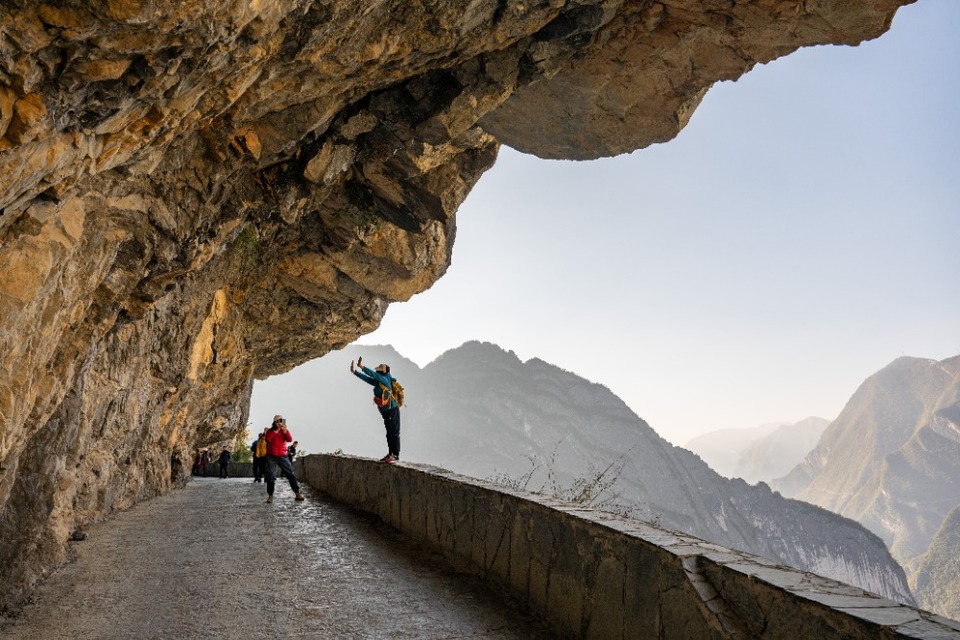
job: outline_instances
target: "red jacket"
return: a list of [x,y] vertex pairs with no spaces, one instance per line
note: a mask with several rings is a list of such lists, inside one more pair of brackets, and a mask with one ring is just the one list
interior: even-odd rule
[[286,457],[287,451],[286,442],[292,442],[292,436],[289,431],[282,431],[279,429],[268,429],[265,435],[267,443],[267,454],[273,456]]

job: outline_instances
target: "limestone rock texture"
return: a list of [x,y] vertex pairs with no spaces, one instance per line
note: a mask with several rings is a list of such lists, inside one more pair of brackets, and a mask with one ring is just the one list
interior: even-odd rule
[[227,441],[245,426],[252,380],[276,374],[349,343],[377,326],[387,307],[429,288],[449,267],[457,209],[483,172],[494,164],[499,143],[548,158],[591,159],[637,149],[675,137],[710,86],[809,44],[854,44],[883,34],[903,0],[351,0],[56,0],[6,0],[0,7],[0,528],[0,608],[14,607],[46,572],[67,558],[71,532],[184,482],[190,448]]

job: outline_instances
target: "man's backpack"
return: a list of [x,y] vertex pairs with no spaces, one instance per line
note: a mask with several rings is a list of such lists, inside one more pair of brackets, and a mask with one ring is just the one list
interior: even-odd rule
[[258,440],[255,453],[255,457],[265,457],[267,454],[267,444],[265,438],[262,438]]

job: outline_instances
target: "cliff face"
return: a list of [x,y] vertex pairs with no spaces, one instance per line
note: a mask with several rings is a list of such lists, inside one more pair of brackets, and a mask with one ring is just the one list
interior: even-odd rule
[[3,573],[0,609],[17,601],[47,569],[65,558],[67,539],[76,528],[179,483],[189,448],[228,438],[245,424],[251,380],[280,372],[349,342],[376,327],[387,305],[424,290],[446,271],[455,235],[455,211],[503,143],[547,157],[588,158],[619,153],[669,139],[681,129],[708,86],[808,44],[856,42],[882,34],[902,0],[728,2],[624,0],[311,2],[307,0],[189,0],[167,4],[148,0],[12,0],[0,8],[0,560]]

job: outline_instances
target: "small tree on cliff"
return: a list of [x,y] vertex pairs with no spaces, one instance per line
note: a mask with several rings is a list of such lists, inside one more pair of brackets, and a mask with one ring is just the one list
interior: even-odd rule
[[249,434],[249,424],[237,436],[234,442],[232,457],[232,462],[252,462],[252,452],[250,447]]

